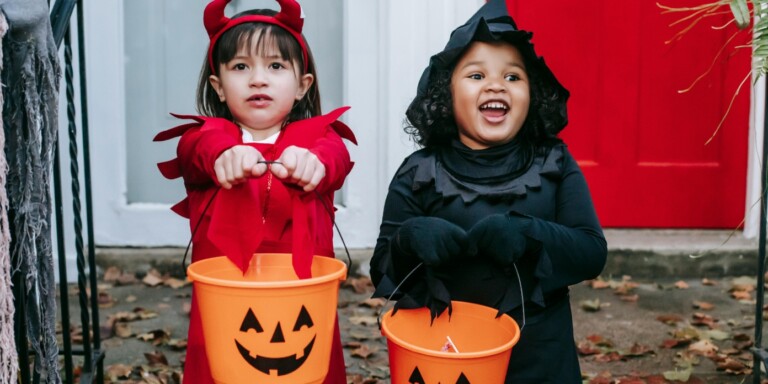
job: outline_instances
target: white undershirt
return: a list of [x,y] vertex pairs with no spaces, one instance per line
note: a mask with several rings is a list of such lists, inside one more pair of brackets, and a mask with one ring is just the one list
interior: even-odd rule
[[250,132],[245,129],[241,129],[242,133],[242,137],[243,143],[254,143],[275,144],[276,140],[279,135],[280,131],[278,131],[265,139],[261,140],[254,140]]

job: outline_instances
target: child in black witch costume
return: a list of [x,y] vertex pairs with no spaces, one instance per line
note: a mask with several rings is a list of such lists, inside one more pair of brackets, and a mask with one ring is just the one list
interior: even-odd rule
[[506,378],[507,383],[582,383],[574,340],[568,286],[598,276],[605,265],[607,248],[582,171],[557,135],[567,124],[566,101],[569,95],[534,50],[530,40],[532,33],[518,29],[503,0],[490,0],[465,24],[454,31],[445,49],[433,56],[419,83],[418,92],[406,113],[410,125],[406,130],[423,148],[407,157],[390,183],[379,236],[371,263],[371,275],[376,288],[375,296],[398,298],[396,308],[429,307],[435,316],[449,307],[450,300],[468,301],[493,307],[514,317],[523,328],[518,344],[513,349]]

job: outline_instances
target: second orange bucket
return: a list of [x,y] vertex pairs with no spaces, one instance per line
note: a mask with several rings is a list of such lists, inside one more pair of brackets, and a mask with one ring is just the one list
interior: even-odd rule
[[312,265],[312,278],[300,280],[293,271],[291,254],[255,254],[245,275],[225,257],[210,258],[193,263],[188,267],[188,276],[193,281],[201,315],[206,350],[214,380],[217,384],[261,383],[270,384],[322,383],[328,371],[340,281],[346,279],[346,265],[340,260],[315,255]]
[[381,318],[382,333],[387,339],[390,364],[391,383],[396,384],[419,383],[468,383],[500,384],[504,383],[512,348],[519,340],[520,330],[515,320],[506,315],[496,318],[497,309],[471,303],[452,301],[453,312],[449,318],[447,309],[431,323],[429,308],[401,309],[393,316],[391,309]]

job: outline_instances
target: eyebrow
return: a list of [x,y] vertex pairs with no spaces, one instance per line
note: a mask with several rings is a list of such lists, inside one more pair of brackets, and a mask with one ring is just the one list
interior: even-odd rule
[[[481,61],[472,61],[467,63],[459,69],[463,69],[470,66],[475,65],[481,65],[485,62]],[[508,62],[507,65],[510,66],[517,67],[521,69],[526,70],[525,66],[523,64],[516,62]]]

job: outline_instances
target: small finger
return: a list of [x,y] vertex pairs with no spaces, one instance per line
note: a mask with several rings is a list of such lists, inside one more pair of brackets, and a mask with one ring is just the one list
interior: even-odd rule
[[315,171],[312,175],[309,183],[304,186],[304,191],[308,192],[314,190],[319,184],[325,176],[324,167],[316,167]]

